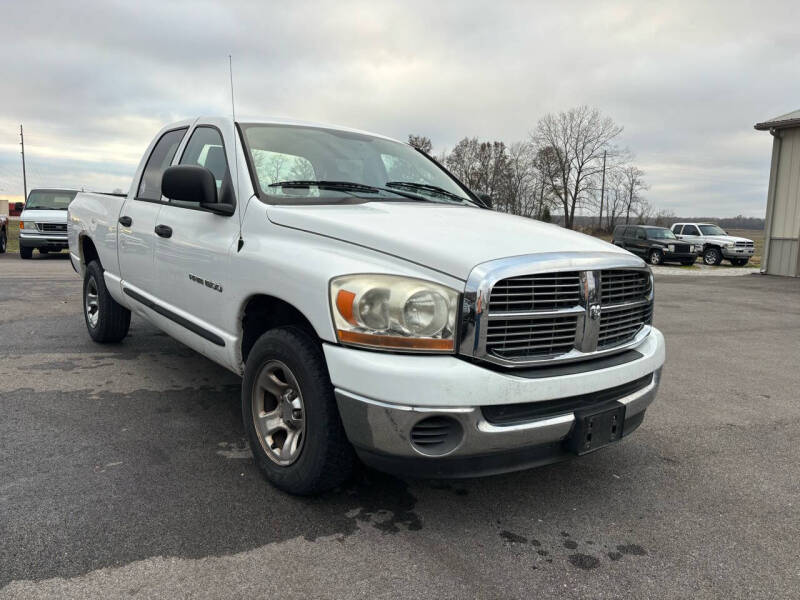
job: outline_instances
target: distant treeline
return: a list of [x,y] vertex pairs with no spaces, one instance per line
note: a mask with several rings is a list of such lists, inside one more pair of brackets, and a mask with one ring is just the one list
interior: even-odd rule
[[[708,222],[717,224],[724,229],[740,229],[763,230],[765,225],[765,219],[752,217],[739,216],[722,218],[716,217],[675,217],[670,215],[666,217],[652,217],[645,219],[645,223],[669,227],[673,222]],[[582,229],[597,227],[597,217],[593,216],[575,215],[574,220],[575,226]],[[564,225],[563,215],[557,214],[552,214],[552,222]],[[641,223],[641,219],[632,217],[629,222],[638,224]]]

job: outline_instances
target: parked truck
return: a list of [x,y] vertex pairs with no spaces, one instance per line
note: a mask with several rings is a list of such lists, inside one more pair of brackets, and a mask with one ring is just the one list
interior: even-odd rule
[[241,404],[244,427],[257,465],[274,485],[293,493],[309,494],[332,488],[347,479],[358,460],[385,471],[437,478],[490,474],[537,466],[597,450],[635,431],[655,397],[665,354],[663,335],[652,325],[653,277],[643,260],[611,244],[555,226],[488,210],[486,197],[473,192],[432,158],[406,144],[356,130],[278,120],[235,122],[227,118],[204,118],[172,124],[158,133],[144,154],[126,198],[81,192],[69,207],[68,232],[71,262],[83,280],[83,310],[89,335],[97,342],[118,342],[126,336],[133,312],[213,361],[242,376]]
[[35,189],[30,191],[26,202],[20,216],[19,227],[19,250],[21,259],[30,259],[35,248],[43,255],[51,251],[60,252],[68,247],[67,234],[67,208],[78,192],[74,190],[52,189]]

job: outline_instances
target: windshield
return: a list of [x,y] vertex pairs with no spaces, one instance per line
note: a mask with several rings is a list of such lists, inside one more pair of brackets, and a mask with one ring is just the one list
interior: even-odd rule
[[723,229],[716,225],[698,225],[703,235],[727,235]]
[[457,182],[428,158],[408,145],[363,134],[322,128],[287,125],[267,125],[251,124],[242,126],[245,141],[258,183],[260,195],[266,202],[278,204],[306,204],[344,202],[352,198],[408,201],[412,199],[454,204],[475,204]]
[[33,190],[30,193],[27,201],[25,205],[25,210],[66,210],[71,201],[75,198],[77,191],[55,191]]
[[671,230],[667,229],[651,229],[647,231],[647,235],[648,239],[676,239],[676,237]]

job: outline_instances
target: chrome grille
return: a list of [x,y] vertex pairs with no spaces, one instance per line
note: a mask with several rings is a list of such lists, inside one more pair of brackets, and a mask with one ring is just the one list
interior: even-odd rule
[[598,337],[598,349],[604,349],[625,343],[634,338],[641,328],[652,321],[651,284],[650,273],[643,271],[613,270],[600,271],[600,285],[601,313]]
[[754,242],[751,241],[747,242],[742,241],[738,241],[734,243],[736,247],[754,247]]
[[563,316],[543,319],[507,320],[491,320],[487,329],[487,350],[494,355],[509,359],[531,356],[535,357],[558,355],[568,352],[574,347],[578,316]]
[[652,305],[650,303],[631,307],[627,306],[614,307],[604,306],[602,310],[598,339],[598,348],[607,348],[627,342],[635,336],[644,324],[650,323],[652,316]]
[[490,301],[492,312],[503,312],[549,310],[579,305],[581,301],[581,285],[579,272],[566,272],[564,273],[546,273],[516,277],[502,280],[495,284],[491,292]]
[[675,252],[678,253],[687,253],[691,250],[689,250],[690,246],[686,244],[676,244],[675,247]]
[[600,274],[600,301],[602,306],[646,299],[650,292],[650,276],[648,272],[644,271],[620,270],[602,270]]

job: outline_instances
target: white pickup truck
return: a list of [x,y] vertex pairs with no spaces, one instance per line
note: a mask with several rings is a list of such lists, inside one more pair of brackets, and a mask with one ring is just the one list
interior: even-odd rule
[[20,217],[19,226],[19,250],[21,259],[30,259],[35,248],[42,254],[52,251],[59,252],[67,248],[67,210],[69,205],[73,200],[78,192],[74,190],[50,189],[33,189],[29,194]]
[[608,243],[555,226],[487,210],[488,198],[474,194],[434,160],[406,144],[355,130],[285,121],[235,122],[227,118],[203,118],[169,125],[156,136],[141,161],[127,198],[81,192],[70,206],[68,228],[71,263],[83,279],[83,305],[88,332],[96,342],[118,342],[126,336],[132,312],[242,377],[243,423],[257,464],[273,484],[292,493],[311,494],[339,485],[360,460],[378,469],[426,477],[457,477],[496,473],[545,464],[604,447],[637,429],[656,394],[665,355],[663,335],[652,325],[653,276],[641,259]]

